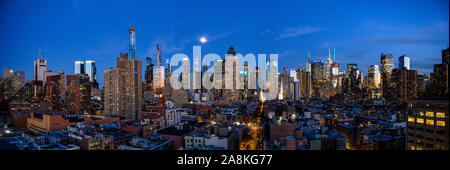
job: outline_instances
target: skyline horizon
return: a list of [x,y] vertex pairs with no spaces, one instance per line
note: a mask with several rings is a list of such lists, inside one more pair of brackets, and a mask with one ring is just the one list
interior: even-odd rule
[[[35,59],[30,62],[34,62],[38,58],[47,60],[47,71],[50,71],[58,73],[61,71],[64,71],[65,76],[66,75],[75,75],[75,62],[80,61],[94,61],[97,65],[97,61],[90,58],[89,57],[85,59],[81,60],[75,60],[71,62],[73,67],[70,70],[71,74],[67,74],[69,73],[65,70],[58,70],[49,69],[49,60],[44,56],[46,55],[42,55],[43,49],[39,49],[37,50],[41,52],[41,54],[40,58],[39,55]],[[368,70],[371,65],[376,65],[380,66],[380,63],[371,64],[364,70],[361,69],[359,63],[355,62],[349,62],[345,64],[344,64],[337,62],[339,65],[339,70],[343,70],[347,71],[346,65],[351,64],[357,64],[358,66],[358,70],[360,70],[365,75],[367,74]],[[399,54],[398,56],[394,54],[386,52],[380,52],[377,58],[381,58],[381,54],[392,54],[393,59],[394,63],[393,68],[399,68],[399,61],[398,59],[403,55],[410,57],[410,60],[413,61],[410,56],[407,54]],[[157,63],[152,61],[157,61],[156,60],[157,56],[151,57],[153,56],[145,56],[141,57],[137,56],[134,58],[142,61],[142,72],[144,73],[145,71],[145,67],[146,63],[145,62],[146,57],[150,57],[153,65]],[[27,72],[23,70],[19,70],[15,69],[12,67],[5,67],[1,69],[7,68],[9,70],[13,69],[15,71],[13,72],[20,71],[24,71],[25,73],[25,82],[32,81],[34,76],[34,72],[30,74],[27,74]],[[97,71],[97,83],[99,83],[99,89],[103,89],[104,82],[98,82],[99,78],[98,73],[102,73],[103,76],[103,72],[103,71],[111,68],[115,68],[116,66],[117,65],[112,65],[109,67],[102,69],[100,68],[96,65],[97,70],[104,70],[100,72]],[[327,56],[317,56],[311,55],[311,60],[312,62],[317,61],[318,63],[319,59],[324,65],[325,63],[324,61],[329,57]],[[306,68],[306,63],[303,63],[298,65],[298,67],[288,67],[286,66],[278,67],[278,73],[282,72],[284,67],[287,67],[289,72],[289,69],[291,69],[295,68],[296,70],[300,68]],[[411,65],[410,70],[416,70],[421,73],[424,74],[428,75],[432,73],[433,72],[432,68],[427,72],[423,72],[416,69],[414,69]],[[161,57],[163,65],[166,65],[166,60],[169,60],[169,64],[170,63],[170,59],[168,58],[164,58],[162,54]],[[115,57],[114,60],[115,60],[120,57],[120,54],[128,54],[128,52],[126,51],[122,51],[118,52],[119,56]],[[141,74],[143,83],[145,80],[145,74]],[[191,55],[188,55],[190,61],[192,61],[193,60]],[[242,54],[238,52],[237,54],[241,54],[244,56],[251,53]],[[442,48],[442,50],[449,48],[449,46]],[[201,56],[202,61],[204,59],[203,58],[206,54],[205,54]],[[332,59],[333,62],[339,61],[338,59],[334,60]],[[226,59],[220,55],[219,55],[222,59]],[[175,69],[182,66],[178,65]],[[303,57],[308,58],[308,54],[307,55]],[[193,65],[190,65],[190,66],[192,70]],[[264,54],[268,56],[271,54]],[[28,77],[32,77],[30,79],[26,78]],[[182,54],[186,54],[187,53],[183,53],[179,52]],[[434,64],[439,64],[440,62],[436,63]],[[203,70],[203,67],[199,68]],[[231,46],[235,47],[236,46],[230,45]],[[224,55],[224,57],[226,53],[225,51]],[[208,53],[208,54],[212,54],[213,53]],[[252,53],[253,54],[258,54],[256,53]],[[411,64],[412,65],[413,62],[411,62]],[[101,78],[103,81],[103,77]],[[174,53],[172,56],[175,55]],[[180,53],[175,53],[178,54]]]

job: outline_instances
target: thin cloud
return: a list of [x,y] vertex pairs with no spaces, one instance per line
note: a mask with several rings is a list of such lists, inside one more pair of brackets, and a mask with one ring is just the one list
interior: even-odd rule
[[280,35],[274,40],[277,40],[285,38],[290,38],[299,36],[303,35],[310,34],[318,32],[325,30],[324,28],[316,27],[311,27],[307,26],[305,27],[297,27],[293,28],[291,27],[287,28],[280,33]]

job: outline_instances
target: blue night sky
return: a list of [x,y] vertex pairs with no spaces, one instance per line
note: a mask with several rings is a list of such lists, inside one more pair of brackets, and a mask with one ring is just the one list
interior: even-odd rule
[[348,0],[248,1],[191,0],[181,1],[162,0],[142,1],[79,0],[0,0],[0,22],[2,27],[0,31],[0,69],[7,68],[25,71],[27,81],[33,78],[33,60],[37,58],[39,49],[43,50],[42,57],[48,60],[48,69],[54,71],[64,70],[68,74],[74,74],[74,60],[96,60],[98,81],[103,87],[103,70],[116,65],[116,60],[120,52],[128,53],[128,31],[130,24],[136,28],[137,47],[136,58],[144,60],[145,56],[149,56],[156,61],[156,43],[163,43],[163,59],[169,58],[176,53],[185,53],[192,57],[192,45],[200,45],[199,38],[204,35],[209,41],[202,45],[202,55],[209,53],[225,54],[231,44],[241,54],[254,53],[279,53],[279,70],[285,66],[292,68],[306,65],[308,52],[315,59],[325,59],[328,55],[328,48],[336,47],[336,59],[343,69],[347,63],[357,63],[360,69],[366,74],[369,65],[380,64],[380,53],[393,53],[396,68],[398,64],[398,57],[403,54],[411,56],[411,68],[426,73],[432,72],[433,64],[441,63],[441,50],[449,45],[449,0],[394,0],[384,1],[360,0],[354,1]]

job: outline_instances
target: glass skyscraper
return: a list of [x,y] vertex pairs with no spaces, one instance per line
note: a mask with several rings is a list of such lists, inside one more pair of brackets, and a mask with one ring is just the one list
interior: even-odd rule
[[95,61],[91,60],[87,60],[85,63],[85,73],[89,75],[89,78],[90,82],[96,82],[97,77],[96,74],[96,68]]
[[83,74],[85,73],[84,66],[84,61],[75,61],[75,68],[74,73],[77,74]]
[[135,30],[132,26],[129,30],[129,53],[130,59],[135,59],[136,45],[136,39]]
[[399,68],[406,68],[408,71],[410,68],[410,58],[408,57],[409,56],[403,55],[399,57]]

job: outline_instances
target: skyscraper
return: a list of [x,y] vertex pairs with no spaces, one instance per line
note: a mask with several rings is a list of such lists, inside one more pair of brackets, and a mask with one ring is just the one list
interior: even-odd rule
[[381,72],[392,73],[392,71],[394,67],[393,57],[392,54],[383,54],[382,52],[381,57]]
[[135,30],[131,25],[131,28],[129,30],[129,51],[130,59],[135,59],[136,47],[136,37]]
[[379,90],[380,84],[380,75],[378,65],[370,65],[368,71],[368,78],[367,82],[369,90],[369,97],[371,98],[375,98],[379,97],[380,93],[380,88]]
[[155,66],[153,69],[153,83],[153,90],[157,91],[155,90],[162,89],[165,85],[165,68],[162,66]]
[[73,75],[67,75],[67,89],[66,93],[67,99],[68,109],[72,111],[73,113],[78,114],[91,114],[91,105],[90,101],[91,85],[89,80],[89,76],[86,74],[77,74]]
[[84,65],[84,61],[76,61],[75,60],[74,65],[75,71],[74,69],[74,74],[84,74],[85,72]]
[[97,74],[95,61],[91,60],[87,60],[86,62],[85,60],[85,72],[89,77],[89,79],[91,83],[95,83],[97,79]]
[[403,55],[399,57],[399,68],[406,68],[408,71],[410,68],[410,58],[408,57],[409,56]]
[[356,64],[347,64],[347,74],[350,74],[351,71],[355,71],[358,70],[358,65]]
[[412,98],[417,98],[418,96],[417,75],[417,71],[415,70],[408,70],[405,68],[397,68],[393,70],[391,78],[391,85],[392,87],[391,92],[391,96],[394,101],[398,101],[405,102],[409,99]]
[[20,89],[25,83],[25,72],[23,71],[17,71],[13,73],[15,74],[14,75],[18,83],[18,88]]
[[141,68],[141,60],[137,59],[128,59],[128,54],[123,54],[121,53],[119,58],[117,58],[117,67],[105,70],[104,74],[105,86],[104,84],[105,111],[105,115],[118,115],[127,117],[133,119],[141,119],[142,95],[142,85],[141,81],[142,77]]
[[53,110],[59,110],[60,108],[61,95],[60,86],[60,78],[62,78],[58,75],[51,75],[53,76],[48,76],[46,81],[45,88],[45,99],[52,104],[51,105],[51,106]]
[[322,62],[318,61],[317,62],[313,62],[311,66],[312,72],[312,83],[313,93],[315,97],[319,97],[320,95],[320,91],[319,93],[320,88],[323,83],[324,77],[324,66]]
[[381,70],[381,95],[382,95],[384,99],[389,99],[393,96],[389,96],[391,95],[391,77],[392,71],[394,67],[393,59],[392,54],[385,54],[381,53],[381,64],[380,62]]
[[336,88],[338,84],[339,70],[339,65],[336,61],[331,64],[331,69],[330,71],[331,75],[331,79],[332,85],[335,89]]
[[331,65],[333,62],[331,58],[331,52],[329,48],[329,56],[326,60],[325,65],[325,71],[324,76],[326,81],[330,81],[331,79],[331,74],[330,76],[331,70]]
[[157,66],[161,66],[162,62],[161,64],[162,59],[161,61],[162,57],[161,59],[161,53],[160,44],[157,44]]
[[152,59],[150,57],[146,57],[146,63],[145,80],[145,89],[151,89],[149,90],[153,89],[153,70],[154,64],[152,63]]
[[38,80],[44,82],[45,82],[45,79],[44,74],[46,70],[47,72],[47,61],[48,60],[39,58],[35,60],[34,61],[34,80]]

